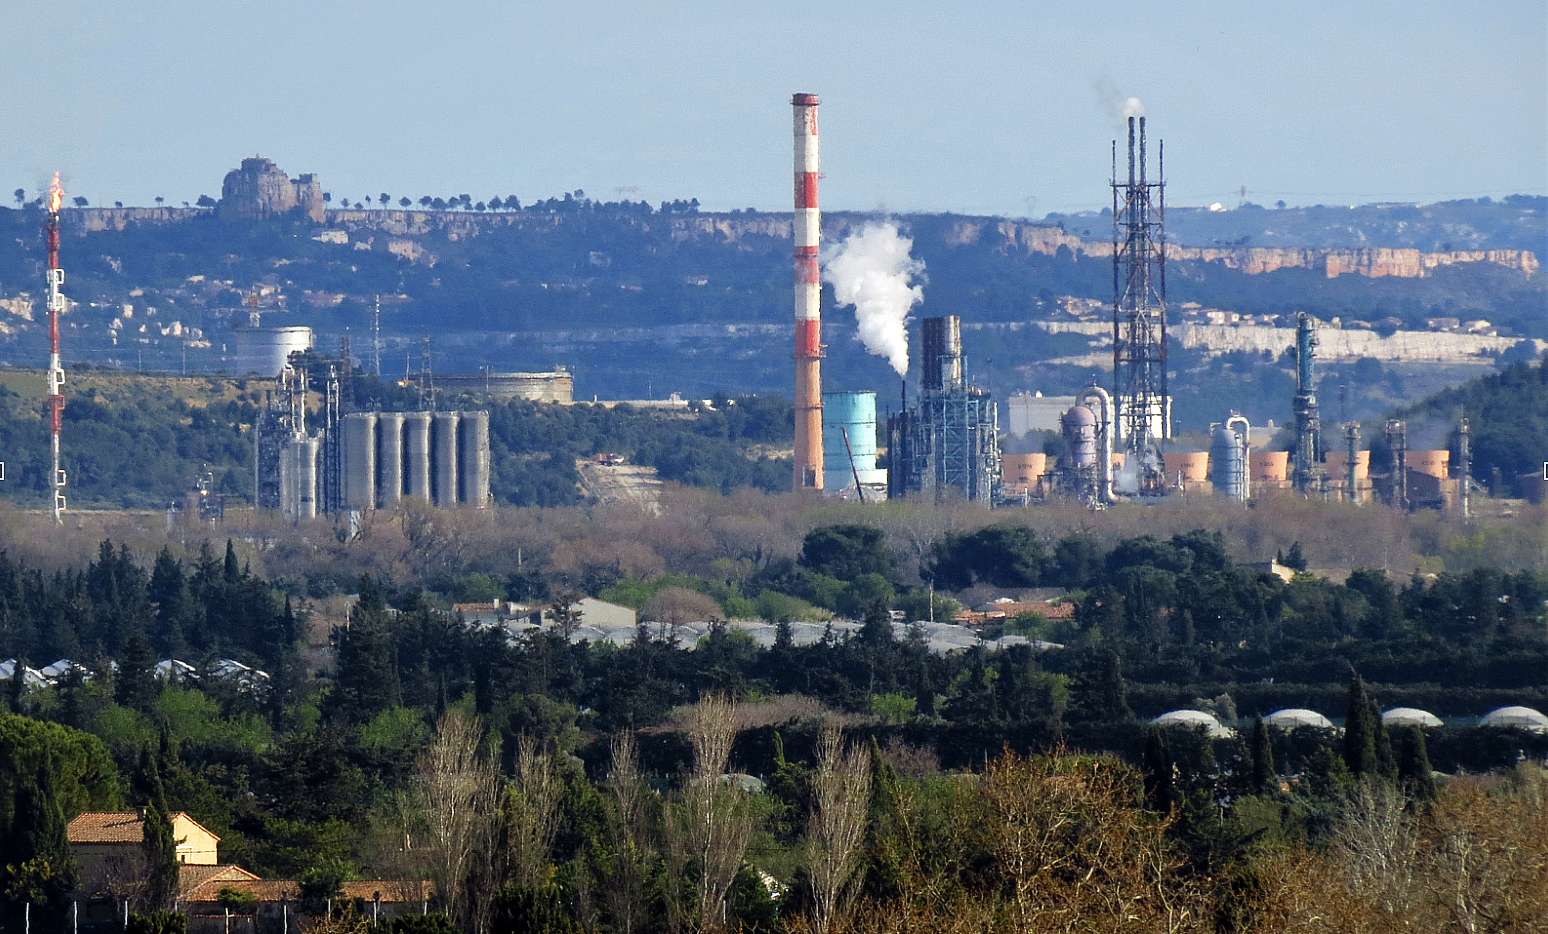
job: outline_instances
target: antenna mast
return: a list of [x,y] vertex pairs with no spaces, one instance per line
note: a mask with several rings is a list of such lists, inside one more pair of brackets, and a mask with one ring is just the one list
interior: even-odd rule
[[49,217],[46,238],[48,257],[47,292],[51,353],[47,379],[48,389],[47,402],[50,413],[52,469],[50,484],[52,489],[51,514],[55,523],[62,523],[62,514],[66,504],[64,489],[66,485],[66,474],[61,467],[60,444],[62,417],[65,402],[62,392],[64,377],[60,352],[60,332],[59,319],[67,304],[61,290],[65,275],[59,260],[60,238],[60,214],[64,193],[57,171],[51,184]]

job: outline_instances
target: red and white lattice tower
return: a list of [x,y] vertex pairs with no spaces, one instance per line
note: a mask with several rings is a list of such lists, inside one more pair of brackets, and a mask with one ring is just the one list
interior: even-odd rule
[[60,316],[65,309],[66,301],[61,291],[65,276],[59,261],[60,236],[59,223],[64,194],[59,175],[55,173],[50,192],[50,210],[46,236],[48,257],[47,292],[51,353],[47,379],[48,387],[47,404],[50,412],[52,468],[50,486],[52,490],[51,514],[56,523],[62,522],[62,513],[65,507],[65,494],[66,476],[60,465],[60,438],[62,415],[65,403],[62,391],[64,376],[60,353]]
[[795,395],[794,490],[820,490],[824,489],[822,426],[821,360],[822,356],[819,247],[820,242],[818,96],[814,94],[795,94],[792,99],[794,115],[794,202],[795,282],[794,287],[796,380]]

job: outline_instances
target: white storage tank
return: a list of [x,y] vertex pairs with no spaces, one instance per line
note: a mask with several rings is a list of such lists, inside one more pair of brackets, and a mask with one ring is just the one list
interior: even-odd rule
[[237,376],[256,373],[269,378],[278,375],[288,362],[291,353],[310,350],[313,346],[313,334],[311,328],[303,326],[261,327],[234,327],[225,367],[226,371]]

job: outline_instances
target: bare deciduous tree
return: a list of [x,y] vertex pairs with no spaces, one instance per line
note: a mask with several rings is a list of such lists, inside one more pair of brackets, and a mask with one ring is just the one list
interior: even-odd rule
[[688,728],[694,752],[694,766],[675,809],[668,866],[691,864],[699,871],[693,920],[701,932],[718,932],[726,929],[726,897],[741,865],[753,830],[753,815],[744,789],[725,775],[733,742],[738,731],[736,705],[725,696],[708,695],[689,711]]
[[640,775],[636,740],[632,732],[620,732],[611,741],[612,764],[607,784],[616,808],[609,816],[609,834],[612,851],[609,863],[609,876],[603,892],[614,930],[620,934],[632,934],[641,922],[645,898],[647,867],[651,854],[646,829],[648,800],[651,794]]
[[828,934],[859,877],[856,872],[857,856],[864,837],[871,784],[870,759],[863,752],[851,746],[844,747],[841,727],[830,720],[821,730],[818,741],[816,771],[812,778],[812,807],[806,840],[806,856],[812,891],[812,926],[815,934]]
[[405,850],[413,852],[415,831],[421,828],[418,865],[434,881],[449,915],[466,927],[470,919],[466,877],[475,860],[487,850],[497,792],[497,770],[488,756],[479,753],[482,731],[476,722],[458,709],[452,709],[438,722],[435,739],[419,758],[408,795],[408,821],[405,827]]
[[507,787],[506,804],[507,859],[511,880],[522,886],[536,886],[545,880],[549,854],[557,828],[558,808],[563,786],[555,755],[550,751],[541,749],[533,738],[524,735],[519,741],[516,766],[516,779]]

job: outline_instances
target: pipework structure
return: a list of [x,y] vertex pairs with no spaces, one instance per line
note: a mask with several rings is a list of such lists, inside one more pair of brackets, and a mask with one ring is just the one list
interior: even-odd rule
[[997,408],[990,394],[967,383],[965,378],[959,317],[923,318],[921,332],[922,384],[918,408],[910,410],[905,403],[902,411],[888,419],[889,454],[888,493],[890,499],[928,493],[940,501],[954,495],[990,506],[998,493],[1000,478]]
[[1359,465],[1358,461],[1359,447],[1359,422],[1348,422],[1343,425],[1346,450],[1345,472],[1345,496],[1350,503],[1358,504],[1362,501],[1358,481]]
[[1250,497],[1250,473],[1249,466],[1251,426],[1247,418],[1234,412],[1224,423],[1213,425],[1211,429],[1210,476],[1215,492],[1237,502],[1246,502]]
[[1114,397],[1117,409],[1118,441],[1132,464],[1138,465],[1138,493],[1158,494],[1165,488],[1161,452],[1170,421],[1167,377],[1164,200],[1164,145],[1159,145],[1157,179],[1148,179],[1145,117],[1128,118],[1128,180],[1120,180],[1117,171],[1117,143],[1113,144],[1112,190],[1113,204],[1113,323]]
[[60,212],[65,192],[61,186],[60,175],[56,172],[51,184],[49,215],[46,230],[47,262],[47,298],[51,354],[47,376],[47,402],[51,428],[51,515],[56,524],[62,523],[66,500],[64,491],[67,479],[61,464],[61,440],[62,414],[65,404],[62,390],[64,379],[60,350],[60,316],[66,308],[66,300],[62,293],[64,273],[59,261],[60,241]]
[[1458,481],[1458,503],[1460,514],[1464,519],[1470,518],[1471,452],[1470,426],[1467,417],[1462,417],[1458,427],[1458,454],[1455,471]]
[[1293,410],[1296,423],[1296,445],[1291,478],[1296,491],[1304,495],[1320,489],[1323,478],[1323,455],[1321,439],[1319,408],[1316,393],[1314,368],[1317,339],[1315,317],[1303,312],[1298,315],[1296,345],[1297,377],[1296,390],[1293,400]]
[[1406,424],[1403,420],[1393,419],[1386,422],[1386,438],[1388,443],[1390,480],[1389,489],[1389,505],[1403,511],[1409,510],[1409,500],[1407,486],[1407,467]]
[[794,490],[824,490],[822,385],[821,378],[822,340],[821,336],[820,217],[818,189],[820,174],[818,119],[818,95],[798,92],[792,98],[794,121],[794,242],[795,384]]

